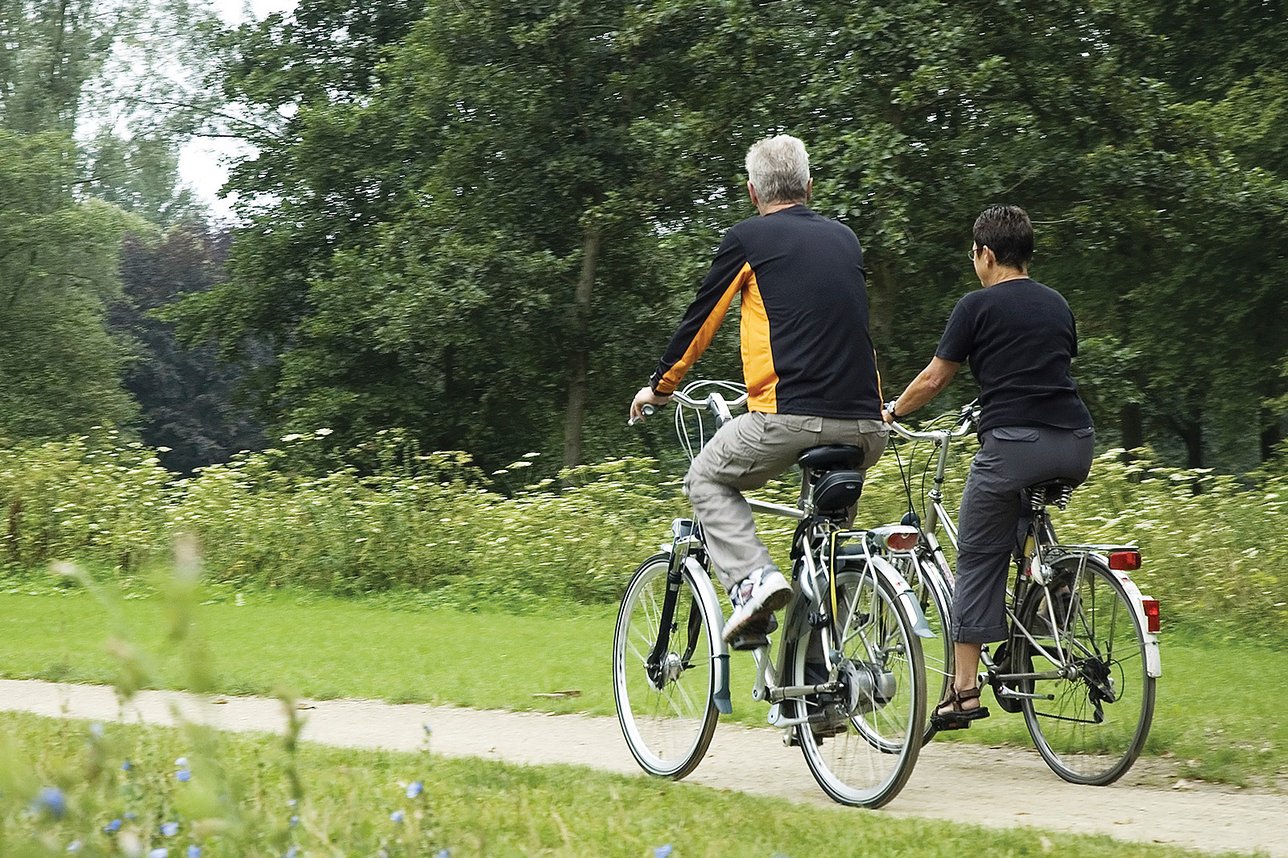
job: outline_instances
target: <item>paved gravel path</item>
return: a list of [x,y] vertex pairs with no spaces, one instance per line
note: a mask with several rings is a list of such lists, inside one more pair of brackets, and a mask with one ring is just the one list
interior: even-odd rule
[[[880,813],[963,821],[996,827],[1032,825],[1071,833],[1101,833],[1122,839],[1184,846],[1201,850],[1228,849],[1288,857],[1288,795],[1248,793],[1198,784],[1162,784],[1144,760],[1121,782],[1106,788],[1075,787],[1057,779],[1034,752],[934,744],[923,750],[918,766],[904,791]],[[432,751],[447,756],[471,756],[524,764],[575,764],[618,773],[640,773],[621,737],[616,721],[610,718],[474,710],[354,700],[308,702],[304,740],[343,747],[412,750],[423,748],[425,723],[432,726]],[[144,692],[123,712],[109,687],[0,680],[0,708],[49,716],[171,725],[177,710],[185,718],[232,731],[279,732],[284,721],[278,700],[218,696],[206,699],[173,692]],[[784,748],[776,731],[721,724],[707,756],[687,782],[831,807],[810,776],[797,749]],[[991,806],[954,807],[954,800],[971,795],[992,797]]]

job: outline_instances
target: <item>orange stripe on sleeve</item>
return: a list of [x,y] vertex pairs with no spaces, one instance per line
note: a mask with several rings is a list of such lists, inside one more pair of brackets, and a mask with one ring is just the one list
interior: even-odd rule
[[680,358],[669,368],[656,385],[657,392],[664,395],[672,393],[690,368],[706,350],[723,321],[735,295],[737,295],[749,281],[754,283],[754,275],[749,263],[745,263],[730,282]]

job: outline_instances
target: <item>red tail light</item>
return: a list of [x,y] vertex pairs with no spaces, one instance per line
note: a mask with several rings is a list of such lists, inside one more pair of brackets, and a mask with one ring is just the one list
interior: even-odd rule
[[919,534],[916,530],[909,528],[910,529],[896,531],[889,533],[886,538],[886,544],[889,549],[895,551],[906,551],[915,547],[919,540]]
[[1114,570],[1121,571],[1135,571],[1139,569],[1141,565],[1141,556],[1139,550],[1122,550],[1109,552],[1108,559],[1109,567]]
[[1147,630],[1151,633],[1159,633],[1161,622],[1160,604],[1157,599],[1149,597],[1143,597],[1141,602],[1145,615],[1147,623]]

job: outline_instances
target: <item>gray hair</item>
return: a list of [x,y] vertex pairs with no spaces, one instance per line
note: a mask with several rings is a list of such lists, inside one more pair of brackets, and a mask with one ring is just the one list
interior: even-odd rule
[[784,134],[756,142],[747,152],[745,164],[749,180],[754,187],[760,200],[765,204],[805,202],[808,198],[809,168],[809,158],[802,141],[795,137]]

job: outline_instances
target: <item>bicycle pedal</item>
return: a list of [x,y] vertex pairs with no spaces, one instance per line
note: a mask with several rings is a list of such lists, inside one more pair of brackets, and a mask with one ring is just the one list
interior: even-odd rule
[[764,647],[769,647],[770,643],[768,636],[763,633],[749,632],[743,632],[733,638],[729,643],[729,649],[737,651],[752,651]]

